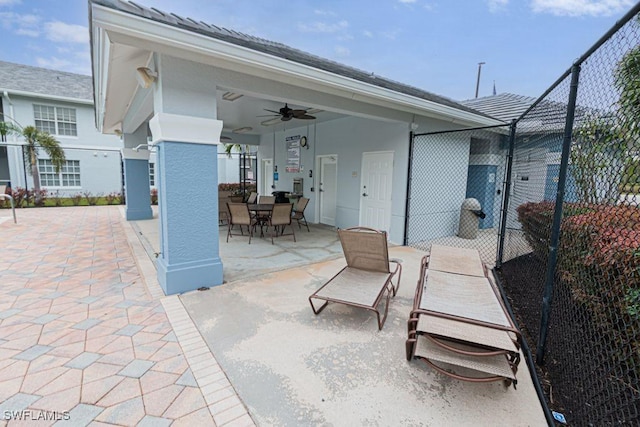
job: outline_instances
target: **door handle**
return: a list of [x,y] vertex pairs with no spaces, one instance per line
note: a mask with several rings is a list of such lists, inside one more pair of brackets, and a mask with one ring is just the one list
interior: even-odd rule
[[369,195],[367,193],[363,193],[362,196],[366,197]]

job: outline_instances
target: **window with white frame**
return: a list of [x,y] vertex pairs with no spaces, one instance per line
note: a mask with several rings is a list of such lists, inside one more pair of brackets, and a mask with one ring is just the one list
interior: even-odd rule
[[149,163],[149,176],[150,186],[155,186],[155,164],[153,163]]
[[47,187],[81,187],[80,174],[80,164],[79,160],[66,160],[59,172],[56,172],[55,167],[51,160],[47,159],[38,159],[38,167],[41,185]]
[[35,125],[38,130],[45,131],[53,135],[70,136],[77,136],[77,127],[76,112],[75,108],[58,107],[34,104],[33,106],[34,110]]

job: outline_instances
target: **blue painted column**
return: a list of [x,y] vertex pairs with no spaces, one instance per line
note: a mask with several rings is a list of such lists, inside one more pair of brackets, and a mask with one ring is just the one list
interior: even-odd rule
[[156,170],[156,185],[158,190],[160,233],[160,254],[157,261],[157,270],[159,283],[167,295],[190,291],[204,286],[208,287],[223,284],[223,268],[219,253],[218,208],[217,147],[223,123],[218,120],[158,112],[149,123],[153,136],[153,143],[157,149]]
[[153,215],[150,203],[149,159],[149,150],[144,150],[136,151],[130,148],[124,148],[121,150],[123,158],[125,184],[126,220],[138,220],[151,219]]

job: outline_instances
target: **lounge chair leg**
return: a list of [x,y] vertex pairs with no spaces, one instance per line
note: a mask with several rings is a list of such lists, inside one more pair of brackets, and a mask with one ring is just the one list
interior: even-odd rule
[[378,322],[379,330],[382,330],[388,314],[388,308],[389,308],[391,293],[392,293],[387,287],[387,294],[385,307],[384,314],[381,321],[380,317],[380,313],[377,308],[377,307],[374,309],[376,313]]
[[408,339],[406,342],[406,359],[410,362],[413,358],[414,352],[415,350],[416,340],[415,338],[413,339]]
[[310,304],[315,315],[317,315],[328,305],[328,301],[324,301],[326,302],[318,309],[316,309],[312,301],[312,297],[310,297],[309,300]]

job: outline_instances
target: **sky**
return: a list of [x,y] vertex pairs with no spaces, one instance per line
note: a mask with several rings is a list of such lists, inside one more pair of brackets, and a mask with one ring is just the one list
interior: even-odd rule
[[[135,0],[139,4],[285,44],[298,49],[437,94],[457,100],[469,99],[475,97],[478,63],[483,62],[478,96],[492,95],[494,82],[498,93],[507,92],[536,97],[540,95],[635,4],[635,0],[307,0]],[[87,0],[0,0],[0,60],[83,74],[91,74]]]

